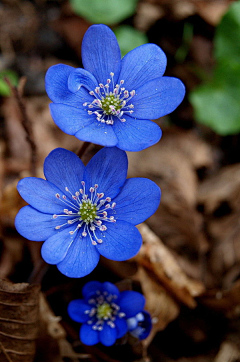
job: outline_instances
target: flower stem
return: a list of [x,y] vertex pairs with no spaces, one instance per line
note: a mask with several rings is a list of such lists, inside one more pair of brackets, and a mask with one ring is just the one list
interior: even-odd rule
[[[34,139],[32,128],[32,124],[27,115],[26,108],[24,103],[22,99],[22,88],[24,84],[26,84],[20,81],[19,85],[22,87],[17,87],[13,86],[10,80],[6,77],[4,79],[5,81],[8,85],[11,90],[12,94],[12,95],[15,99],[18,105],[20,111],[21,117],[21,122],[24,129],[26,133],[26,139],[30,146],[31,150],[31,164],[30,169],[32,176],[36,176],[36,168],[37,150],[36,145]],[[22,80],[24,80],[23,77]]]
[[77,153],[77,154],[79,157],[80,158],[81,158],[87,149],[90,145],[92,143],[88,142],[84,142],[83,144]]

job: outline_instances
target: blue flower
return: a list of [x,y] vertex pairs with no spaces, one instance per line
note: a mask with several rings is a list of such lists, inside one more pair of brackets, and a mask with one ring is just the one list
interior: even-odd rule
[[77,68],[62,64],[55,65],[49,68],[46,75],[46,90],[53,103],[50,106],[51,114],[55,122],[65,133],[76,136],[78,139],[110,147],[114,146],[127,151],[140,151],[158,142],[161,137],[161,130],[158,125],[150,120],[169,114],[182,102],[185,92],[184,86],[179,79],[172,77],[163,77],[166,66],[166,57],[161,48],[154,44],[146,44],[138,47],[128,53],[122,60],[117,40],[113,32],[105,25],[92,25],[86,32],[82,42],[82,61],[85,69]]
[[150,314],[146,311],[142,311],[135,315],[135,316],[128,319],[127,320],[128,329],[131,335],[138,339],[142,340],[148,337],[149,334],[152,328],[152,322]]
[[20,194],[29,205],[22,208],[16,216],[15,224],[18,232],[29,240],[38,241],[44,241],[41,252],[44,260],[50,264],[55,264],[62,273],[70,277],[81,277],[90,273],[98,263],[100,254],[109,259],[120,261],[129,259],[138,252],[142,242],[141,234],[135,226],[151,216],[157,209],[160,199],[160,189],[153,181],[143,178],[132,178],[126,180],[128,164],[126,153],[118,148],[102,148],[90,161],[86,168],[77,155],[67,150],[60,148],[53,150],[46,159],[44,165],[44,172],[46,180],[40,178],[28,177],[20,180],[17,187]]
[[126,291],[120,292],[116,286],[109,282],[101,283],[97,281],[91,281],[84,286],[82,290],[83,299],[74,300],[69,303],[68,310],[69,315],[73,320],[82,324],[80,331],[80,340],[87,345],[93,345],[99,342],[106,346],[110,346],[114,344],[117,338],[123,337],[128,331],[127,319],[131,318],[143,310],[145,303],[145,299],[143,295],[134,291]]

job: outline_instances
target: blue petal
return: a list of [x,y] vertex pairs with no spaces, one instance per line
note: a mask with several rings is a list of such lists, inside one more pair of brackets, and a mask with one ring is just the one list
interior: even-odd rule
[[69,227],[66,228],[61,231],[56,231],[55,234],[48,238],[44,243],[42,247],[41,252],[43,258],[47,263],[52,264],[57,264],[63,260],[66,255],[68,251],[70,246],[74,240],[75,239],[75,235],[70,235],[69,232],[72,229]]
[[75,137],[83,141],[90,142],[104,146],[111,147],[115,146],[117,143],[117,138],[113,130],[112,126],[100,122],[96,120],[95,115],[92,115],[88,117],[91,117],[92,123],[83,127],[76,134],[75,132]]
[[156,119],[163,116],[168,114],[175,110],[182,101],[184,97],[185,93],[185,88],[183,84],[179,79],[171,77],[162,77],[149,82],[137,90],[136,94],[131,101],[134,106],[134,111],[132,115],[135,118],[146,119]]
[[44,213],[55,214],[62,213],[64,208],[63,203],[55,196],[61,192],[58,188],[51,183],[43,179],[38,178],[34,177],[27,177],[21,180],[20,180],[17,186],[18,191],[24,200],[36,209]]
[[119,193],[121,188],[126,180],[128,164],[127,156],[125,152],[115,147],[109,148],[105,147],[98,152],[90,161],[87,165],[85,170],[84,177],[86,183],[87,189],[96,184],[99,184],[98,191],[100,193],[104,193],[104,197],[108,197],[113,198]]
[[95,88],[98,87],[98,84],[95,77],[89,72],[81,68],[76,69],[70,73],[68,80],[68,87],[70,91],[75,93],[76,92],[83,86],[88,90],[93,92]]
[[127,122],[122,122],[118,121],[114,123],[113,128],[115,133],[118,140],[117,147],[123,150],[128,151],[132,151],[136,152],[144,149],[151,146],[159,141],[161,137],[162,132],[159,126],[155,123],[151,121],[147,120],[136,119],[129,116],[123,115]]
[[83,324],[80,329],[80,340],[81,340],[83,344],[91,346],[97,344],[99,341],[99,332],[94,330],[93,330],[91,326],[86,324]]
[[91,281],[87,283],[86,283],[82,289],[82,294],[84,298],[84,299],[88,300],[90,298],[97,293],[95,292],[98,291],[102,291],[102,283],[101,283],[97,281]]
[[115,323],[117,330],[117,338],[121,338],[122,337],[127,333],[128,329],[127,323],[125,319],[121,318],[119,318],[117,317],[114,323]]
[[85,102],[92,102],[93,98],[89,95],[87,90],[83,88],[76,93],[72,93],[68,88],[68,79],[70,74],[76,69],[70,66],[62,64],[58,64],[53,66],[49,68],[46,74],[45,80],[46,86],[46,90],[49,97],[53,102],[66,104],[77,107],[81,106]]
[[113,328],[109,326],[105,323],[102,331],[99,332],[99,335],[100,341],[103,345],[107,346],[111,346],[115,343],[117,336],[117,332],[116,328]]
[[128,318],[126,322],[127,322],[127,326],[129,331],[131,331],[137,328],[138,324],[138,322],[135,316],[134,317]]
[[118,79],[120,67],[121,54],[116,37],[110,28],[105,25],[101,24],[99,25],[92,25],[87,31],[84,36],[82,43],[82,61],[85,69],[92,73],[95,77],[99,83],[106,84],[107,79],[110,78],[110,72],[114,73],[116,78],[114,79]]
[[[118,288],[113,284],[109,282],[104,282],[102,286],[103,291],[109,292],[107,293],[113,295],[114,295],[118,297],[119,297],[120,293]],[[117,297],[115,300],[116,302]]]
[[95,122],[97,123],[97,120],[95,119],[95,115],[89,115],[83,106],[79,108],[73,107],[68,105],[60,104],[50,104],[50,109],[52,117],[57,126],[64,132],[70,135],[74,135],[80,130],[81,130]]
[[154,214],[158,207],[159,206],[161,193],[160,188],[152,181],[148,179],[144,178],[130,178],[125,183],[122,190],[118,196],[113,200],[116,202],[115,211],[116,211],[115,218],[126,221],[134,225],[141,223]]
[[97,244],[96,246],[100,254],[107,258],[112,260],[121,261],[129,259],[136,255],[140,248],[142,243],[142,238],[140,233],[135,226],[127,222],[118,219],[116,223],[104,223],[107,224],[107,230],[101,233],[100,231],[96,231],[98,238],[103,240],[102,244]]
[[124,79],[124,86],[128,91],[135,90],[144,85],[145,83],[162,76],[165,72],[167,60],[165,54],[160,47],[154,44],[144,44],[134,49],[125,55],[122,60],[122,64],[121,71],[119,77],[119,81]]
[[57,148],[50,153],[45,160],[44,165],[44,172],[46,179],[55,185],[65,194],[66,192],[65,187],[68,187],[72,194],[73,194],[77,191],[82,187],[81,182],[83,179],[83,174],[85,167],[80,159],[77,155],[72,152],[62,148]]
[[89,305],[82,300],[81,299],[77,299],[70,302],[68,306],[68,313],[71,319],[72,319],[77,322],[81,323],[85,323],[89,318],[89,315],[84,312],[87,310],[89,311],[91,308]]
[[87,236],[82,239],[79,235],[74,241],[71,245],[66,256],[57,266],[60,272],[69,277],[77,278],[82,277],[90,273],[97,265],[100,257],[98,252],[96,248],[92,244],[90,238]]
[[21,235],[30,240],[35,241],[44,241],[52,235],[56,233],[55,226],[59,225],[59,220],[52,218],[52,215],[42,213],[38,211],[30,206],[25,206],[19,211],[15,219],[15,225],[17,230]]
[[48,70],[45,77],[45,83],[46,91],[50,99],[54,102],[60,103],[72,96],[72,94],[68,89],[68,78],[70,74],[75,68],[72,67],[67,65],[62,64],[58,64],[58,65],[51,66]]
[[129,318],[133,317],[137,314],[143,310],[145,303],[145,297],[141,294],[137,292],[133,291],[122,291],[120,297],[118,301],[118,304],[120,308],[120,312],[122,312],[126,314],[125,318]]

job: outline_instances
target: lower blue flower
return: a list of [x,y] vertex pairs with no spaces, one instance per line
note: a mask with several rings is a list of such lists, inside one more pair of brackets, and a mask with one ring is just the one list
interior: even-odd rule
[[22,208],[16,216],[15,224],[18,232],[29,240],[38,241],[44,241],[41,252],[44,260],[50,264],[56,264],[59,270],[68,277],[82,277],[90,273],[97,265],[101,254],[108,259],[120,261],[126,260],[132,257],[138,252],[142,242],[141,236],[135,225],[144,221],[156,211],[160,200],[160,188],[150,180],[143,178],[134,178],[126,180],[128,163],[126,153],[115,147],[101,149],[85,167],[77,155],[67,150],[60,148],[53,150],[46,159],[44,165],[45,180],[40,178],[28,177],[21,180],[17,187],[20,194],[29,205]]
[[127,320],[133,317],[144,309],[145,299],[143,295],[134,291],[128,291],[120,292],[116,286],[109,282],[101,283],[97,281],[91,281],[84,286],[82,291],[83,299],[74,300],[69,303],[68,310],[69,315],[73,320],[82,324],[80,331],[80,340],[87,345],[93,345],[99,343],[99,342],[106,346],[112,346],[116,341],[116,339],[123,337],[128,331]]
[[128,329],[131,335],[138,339],[142,340],[148,337],[149,334],[152,328],[152,324],[151,315],[146,311],[142,311],[135,316],[128,319],[127,320]]

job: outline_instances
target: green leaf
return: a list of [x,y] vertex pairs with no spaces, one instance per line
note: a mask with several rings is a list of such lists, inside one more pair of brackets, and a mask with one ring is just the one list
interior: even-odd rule
[[216,30],[216,34],[214,40],[214,47],[216,63],[211,82],[205,82],[191,93],[189,97],[194,109],[196,120],[210,127],[217,133],[224,136],[240,132],[240,1],[233,2],[222,19]]
[[8,78],[11,83],[13,86],[17,86],[19,77],[18,77],[17,73],[11,70],[4,70],[0,72],[0,95],[3,96],[10,96],[11,92],[11,91],[8,85],[4,79],[4,78]]
[[194,108],[196,119],[203,124],[207,125],[217,133],[224,136],[240,132],[240,63],[236,63],[231,65],[227,64],[222,64],[217,67],[212,82],[204,85],[200,86],[190,94],[190,101]]
[[134,14],[138,0],[70,0],[70,3],[75,13],[85,18],[92,23],[103,23],[108,25],[115,24],[129,17]]
[[216,30],[215,41],[214,39],[215,45],[215,57],[217,61],[222,61],[226,60],[231,61],[239,61],[240,57],[240,1],[236,1],[230,6],[228,11],[226,12]]
[[146,35],[130,26],[126,25],[121,25],[114,30],[114,32],[117,38],[121,51],[122,56],[126,55],[128,52],[137,47],[144,44],[148,43],[148,39]]

